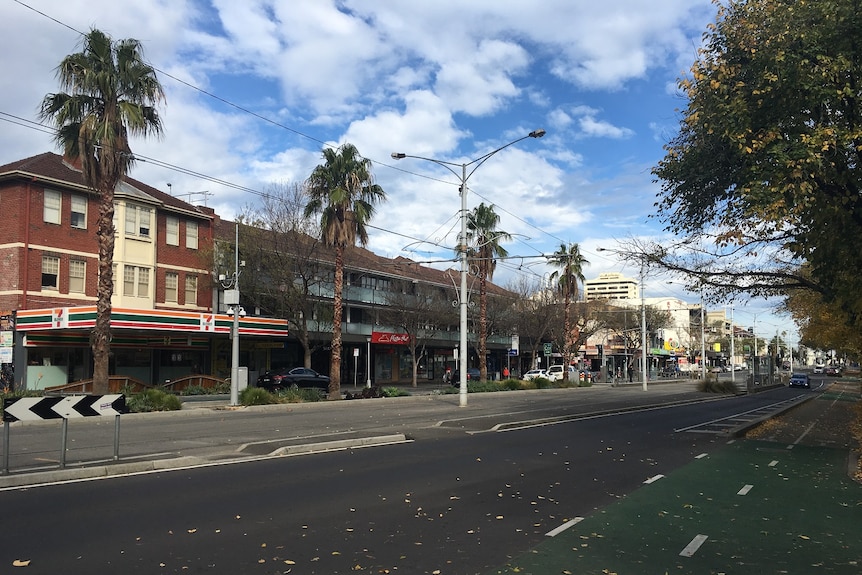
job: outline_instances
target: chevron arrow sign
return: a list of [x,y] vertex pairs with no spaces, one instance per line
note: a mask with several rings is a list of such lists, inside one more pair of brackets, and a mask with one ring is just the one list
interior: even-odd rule
[[9,398],[4,400],[3,422],[55,419],[66,419],[96,416],[115,416],[128,412],[124,394],[110,394],[108,395],[92,395],[57,397],[37,397]]

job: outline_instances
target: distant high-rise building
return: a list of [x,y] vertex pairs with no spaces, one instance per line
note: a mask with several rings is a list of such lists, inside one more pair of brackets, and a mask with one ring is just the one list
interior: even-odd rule
[[621,273],[613,272],[601,273],[598,278],[586,280],[584,284],[585,301],[602,300],[637,299],[639,296],[639,290],[637,280],[623,276]]

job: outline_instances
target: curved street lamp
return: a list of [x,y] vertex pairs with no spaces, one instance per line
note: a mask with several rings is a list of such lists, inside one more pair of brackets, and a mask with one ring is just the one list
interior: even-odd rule
[[[531,132],[527,135],[510,142],[469,162],[459,163],[395,152],[391,153],[392,158],[398,160],[406,158],[412,158],[432,162],[445,168],[454,174],[460,181],[459,192],[461,196],[461,229],[459,245],[461,265],[460,274],[460,293],[459,297],[460,315],[459,372],[459,405],[464,408],[467,404],[467,278],[468,273],[466,240],[467,236],[467,181],[478,168],[488,159],[502,150],[527,138],[542,138],[546,133],[544,129],[539,129]],[[460,172],[454,168],[460,168]]]

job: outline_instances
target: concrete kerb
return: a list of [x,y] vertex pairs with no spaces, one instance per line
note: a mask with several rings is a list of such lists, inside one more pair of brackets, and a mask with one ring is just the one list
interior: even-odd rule
[[258,460],[281,456],[318,453],[356,448],[391,445],[410,441],[402,433],[389,435],[357,438],[284,446],[275,449],[268,453],[255,455],[240,455],[242,448],[237,450],[238,456],[226,458],[222,455],[214,459],[210,459],[191,456],[131,462],[121,462],[109,464],[5,475],[0,476],[0,489],[35,486],[67,481],[76,481],[98,479],[159,471],[165,471],[212,465],[229,462],[235,463]]
[[813,394],[794,403],[777,409],[765,415],[731,429],[727,433],[732,437],[743,437],[749,431],[760,425],[764,422],[777,416],[781,415],[806,403],[816,398]]

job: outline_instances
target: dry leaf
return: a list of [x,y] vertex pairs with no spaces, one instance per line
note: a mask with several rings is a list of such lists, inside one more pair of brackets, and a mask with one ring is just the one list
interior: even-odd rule
[[296,564],[295,561],[291,560],[284,560],[284,563],[288,565],[294,565]]
[[31,560],[17,560],[17,559],[13,561],[13,566],[18,567],[24,567],[29,566]]
[[191,528],[193,529],[188,529],[188,533],[192,534],[196,532],[198,530],[195,528]]

